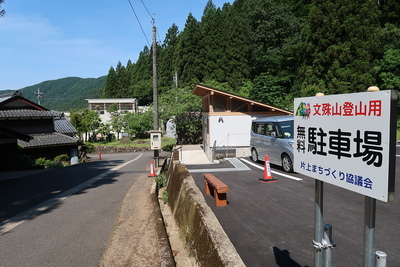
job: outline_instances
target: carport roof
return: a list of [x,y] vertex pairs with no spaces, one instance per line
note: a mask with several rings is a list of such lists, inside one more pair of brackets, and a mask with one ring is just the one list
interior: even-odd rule
[[250,103],[250,104],[262,107],[268,110],[280,111],[281,112],[290,115],[294,114],[293,113],[292,111],[284,109],[276,106],[270,105],[260,102],[241,96],[214,88],[207,86],[199,84],[197,84],[193,90],[192,93],[199,96],[203,97],[216,94],[224,96],[232,99],[236,99],[241,101]]

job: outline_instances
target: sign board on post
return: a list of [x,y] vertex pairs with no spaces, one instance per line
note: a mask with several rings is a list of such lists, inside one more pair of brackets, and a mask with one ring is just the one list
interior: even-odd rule
[[294,170],[299,173],[385,202],[392,201],[394,196],[396,133],[396,117],[397,91],[383,91],[336,95],[296,98],[294,102],[295,114],[294,124],[295,128]]

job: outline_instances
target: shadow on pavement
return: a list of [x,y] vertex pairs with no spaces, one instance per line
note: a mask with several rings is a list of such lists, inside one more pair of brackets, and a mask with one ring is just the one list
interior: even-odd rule
[[[290,252],[287,250],[282,250],[275,246],[273,249],[275,257],[276,262],[278,266],[283,267],[303,267],[295,261],[290,257]],[[303,266],[306,267],[310,267],[308,266]]]

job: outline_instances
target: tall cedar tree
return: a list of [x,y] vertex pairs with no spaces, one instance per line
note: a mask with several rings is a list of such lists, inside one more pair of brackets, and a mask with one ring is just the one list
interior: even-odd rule
[[200,69],[200,66],[202,63],[199,56],[199,44],[200,40],[199,29],[199,23],[194,16],[190,13],[186,21],[184,30],[179,34],[179,40],[177,50],[175,54],[176,60],[175,64],[178,68],[178,75],[182,86],[191,86],[194,84],[203,80],[203,74]]
[[254,45],[253,49],[254,53],[252,65],[253,80],[254,86],[251,91],[250,97],[271,104],[281,106],[285,104],[286,99],[298,78],[298,68],[302,64],[305,48],[306,30],[304,19],[297,16],[293,11],[293,7],[281,1],[267,0],[245,0],[243,4],[243,14],[247,15],[251,30],[252,38]]
[[178,37],[179,31],[177,26],[174,23],[168,30],[162,46],[161,47],[160,55],[158,59],[158,69],[159,83],[159,87],[163,88],[164,87],[170,88],[174,85],[173,78],[175,73],[178,69],[175,63],[174,57],[175,59],[175,52],[177,49],[178,41]]
[[[189,91],[198,82],[248,96],[267,103],[290,108],[294,97],[313,94],[320,91],[330,94],[364,91],[370,84],[391,88],[397,84],[398,75],[396,62],[400,45],[400,3],[396,0],[374,1],[370,0],[236,0],[231,4],[224,4],[222,8],[216,8],[212,1],[207,2],[200,22],[190,12],[183,30],[179,32],[175,24],[169,29],[164,41],[158,48],[158,75],[160,92],[168,93],[174,85],[173,76],[176,71],[179,78],[179,87]],[[152,102],[152,52],[146,46],[134,64],[128,63],[124,71],[110,70],[106,88],[103,96],[117,96],[119,91],[125,97],[137,97],[141,106]],[[116,75],[125,72],[129,78],[128,88],[117,89],[120,82],[112,79],[126,79],[126,75]],[[126,85],[126,80],[121,83]]]
[[376,78],[374,68],[379,65],[379,60],[382,55],[381,44],[379,40],[380,33],[379,14],[378,7],[375,0],[345,0],[337,1],[317,0],[313,1],[310,13],[311,34],[309,38],[309,45],[307,51],[306,65],[304,71],[305,81],[303,87],[303,95],[307,95],[316,93],[311,88],[330,94],[347,93],[360,91],[364,91],[370,86],[376,84]]

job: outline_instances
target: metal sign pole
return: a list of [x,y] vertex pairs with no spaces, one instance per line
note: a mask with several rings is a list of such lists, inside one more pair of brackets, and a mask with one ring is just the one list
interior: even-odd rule
[[376,199],[365,196],[364,219],[364,267],[374,267],[375,265],[374,253],[375,247],[375,228],[376,206]]
[[315,218],[314,241],[315,253],[314,266],[317,267],[322,267],[323,260],[322,259],[322,250],[323,226],[323,182],[319,180],[315,180]]

